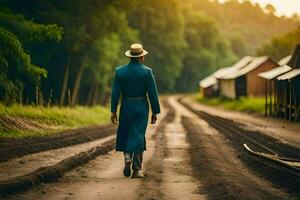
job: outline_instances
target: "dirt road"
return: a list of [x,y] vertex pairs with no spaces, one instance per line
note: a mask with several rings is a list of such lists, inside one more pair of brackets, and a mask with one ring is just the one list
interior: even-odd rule
[[[143,199],[147,200],[162,199],[186,199],[190,200],[197,199],[244,199],[248,200],[265,199],[287,199],[292,198],[290,194],[283,189],[264,179],[249,169],[240,160],[236,149],[229,145],[227,139],[219,132],[179,103],[176,96],[172,96],[167,99],[168,104],[159,118],[160,122],[154,126],[149,126],[147,134],[147,144],[148,148],[145,153],[143,171],[145,175],[145,179],[136,179],[126,178],[122,176],[123,160],[123,154],[113,151],[106,155],[99,156],[94,160],[65,174],[59,181],[54,183],[41,185],[27,192],[14,196],[7,197],[6,199],[23,199],[27,200],[40,199],[44,200],[57,199],[105,199],[109,200],[120,199]],[[294,196],[295,199],[299,198]]]

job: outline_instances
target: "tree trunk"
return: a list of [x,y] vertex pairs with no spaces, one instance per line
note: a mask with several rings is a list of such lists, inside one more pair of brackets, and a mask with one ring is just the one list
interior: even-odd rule
[[72,93],[71,102],[71,106],[73,106],[77,103],[78,95],[80,88],[82,75],[84,70],[84,64],[85,66],[84,59],[85,61],[85,56],[83,56],[82,61],[77,74],[74,85]]
[[87,97],[86,105],[91,106],[92,104],[92,99],[94,92],[94,88],[95,88],[93,83],[90,87]]
[[38,93],[38,97],[39,101],[38,104],[39,106],[43,106],[44,104],[44,96],[41,90],[39,89]]
[[104,106],[106,106],[108,103],[110,96],[110,92],[108,91],[106,91],[103,98],[102,103],[101,105]]
[[36,105],[39,105],[39,88],[36,84],[35,95],[35,100],[36,102],[35,101]]
[[72,56],[68,55],[67,61],[65,66],[64,75],[62,87],[61,91],[60,100],[60,104],[58,105],[62,106],[64,104],[65,100],[66,93],[67,89],[67,85],[69,76],[69,66],[71,58],[71,57]]
[[95,83],[94,95],[93,96],[92,106],[96,105],[98,103],[99,99],[99,84],[97,83]]

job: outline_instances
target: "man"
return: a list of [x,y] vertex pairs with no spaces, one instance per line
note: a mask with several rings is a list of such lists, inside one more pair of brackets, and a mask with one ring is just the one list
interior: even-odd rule
[[[124,152],[125,165],[124,166],[123,173],[125,177],[142,178],[143,176],[140,171],[142,166],[143,155],[143,151],[146,150],[146,144],[145,135],[148,122],[148,115],[149,111],[148,98],[149,98],[152,111],[151,124],[155,124],[157,119],[157,114],[160,113],[160,108],[157,89],[154,77],[151,69],[143,65],[144,57],[148,53],[141,44],[136,43],[131,45],[130,50],[126,51],[125,55],[131,59],[129,64],[121,66],[116,69],[115,74],[112,91],[111,102],[111,120],[115,125],[117,122],[117,108],[120,95],[122,95],[118,129],[116,143],[116,151],[120,151]],[[133,170],[132,175],[131,174],[131,169]]]

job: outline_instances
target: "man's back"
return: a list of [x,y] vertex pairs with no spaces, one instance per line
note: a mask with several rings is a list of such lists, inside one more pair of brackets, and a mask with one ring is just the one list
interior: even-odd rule
[[119,67],[116,71],[116,75],[120,82],[121,88],[121,92],[124,97],[137,97],[146,96],[148,85],[149,79],[151,75],[151,69],[147,67],[146,67],[142,64],[133,61],[126,65]]

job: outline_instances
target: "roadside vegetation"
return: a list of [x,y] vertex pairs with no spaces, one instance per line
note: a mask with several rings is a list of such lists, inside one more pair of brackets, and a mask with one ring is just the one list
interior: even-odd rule
[[25,106],[16,104],[11,106],[6,106],[0,103],[0,138],[15,138],[35,136],[40,136],[58,133],[63,130],[79,128],[88,126],[97,125],[108,123],[110,111],[105,107],[98,106],[90,107],[77,106],[75,107],[51,107],[35,106],[29,105]]
[[[182,92],[192,92],[198,90],[198,81],[219,68],[229,66],[244,55],[267,54],[277,60],[290,51],[294,43],[299,43],[299,16],[288,17],[284,16],[280,17],[276,16],[276,10],[270,5],[262,7],[249,1],[242,2],[235,0],[227,1],[221,4],[217,1],[205,0],[188,0],[183,2],[176,0],[145,0],[121,1],[87,0],[83,1],[73,0],[64,1],[50,0],[33,0],[29,1],[9,0],[0,0],[0,102],[4,105],[0,105],[0,137],[21,137],[56,133],[61,130],[103,123],[108,119],[108,110],[97,105],[104,106],[108,104],[115,67],[128,62],[123,52],[134,42],[141,42],[150,53],[144,62],[154,70],[159,93]],[[245,98],[237,101],[231,101],[223,99],[199,100],[206,104],[215,105],[219,104],[225,108],[251,112],[261,112],[264,106],[261,99]],[[92,107],[76,107],[76,105]],[[62,106],[72,106],[66,109]]]
[[223,108],[229,110],[240,111],[244,112],[253,113],[263,114],[264,112],[265,100],[264,98],[250,97],[242,97],[236,100],[233,100],[225,98],[206,98],[204,97],[200,94],[196,94],[192,97],[198,102],[206,105]]
[[[33,0],[29,1],[11,0],[0,0],[0,43],[1,47],[0,56],[0,102],[8,105],[16,103],[24,104],[53,105],[87,105],[91,106],[107,103],[115,67],[129,61],[123,54],[132,42],[141,42],[150,53],[145,64],[151,67],[155,73],[158,87],[160,92],[192,92],[197,90],[199,80],[221,67],[229,66],[240,58],[246,55],[255,55],[257,49],[261,48],[264,43],[268,44],[274,36],[278,37],[290,32],[299,35],[295,30],[299,24],[299,16],[289,17],[276,17],[276,10],[270,5],[262,7],[249,1],[239,1],[235,0],[227,1],[221,4],[217,1],[205,0],[189,0],[185,1],[171,0],[143,0],[121,1],[87,0],[83,1],[73,0],[64,1],[50,0]],[[286,45],[285,40],[280,40],[283,48],[277,48],[281,56],[291,51],[291,45]],[[267,48],[263,48],[258,53],[263,54],[268,53]],[[294,36],[292,41],[297,40]]]

